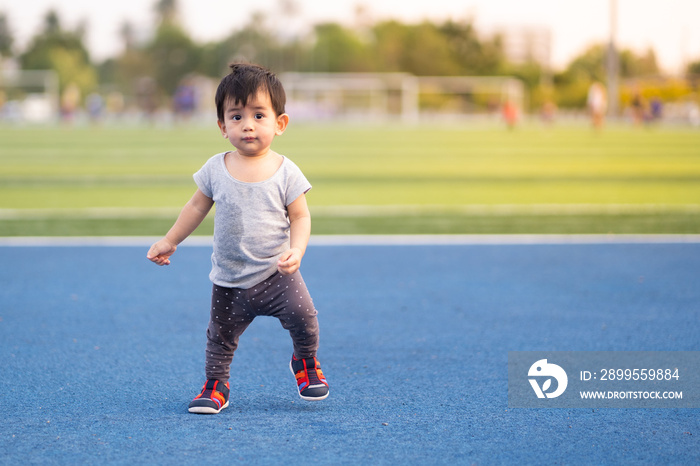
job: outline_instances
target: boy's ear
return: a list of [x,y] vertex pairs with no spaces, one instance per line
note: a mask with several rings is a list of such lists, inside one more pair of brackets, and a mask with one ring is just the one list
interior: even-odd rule
[[227,137],[225,125],[225,123],[220,120],[217,119],[217,123],[220,130],[223,136],[223,137]]
[[289,122],[289,118],[288,114],[285,113],[280,115],[277,118],[277,122],[276,135],[282,135],[286,128]]

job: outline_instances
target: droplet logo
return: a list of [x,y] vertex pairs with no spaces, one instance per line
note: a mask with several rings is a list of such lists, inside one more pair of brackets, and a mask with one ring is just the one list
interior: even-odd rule
[[[555,398],[564,393],[568,384],[568,378],[566,373],[559,365],[548,363],[546,359],[541,359],[533,364],[530,368],[528,372],[529,381],[538,398]],[[556,380],[556,388],[553,392],[548,392],[552,384],[552,379]],[[544,379],[540,387],[538,379]]]

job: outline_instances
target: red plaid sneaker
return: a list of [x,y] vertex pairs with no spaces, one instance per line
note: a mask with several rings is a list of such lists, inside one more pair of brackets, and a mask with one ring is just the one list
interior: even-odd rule
[[290,365],[290,369],[295,376],[297,382],[299,394],[302,399],[309,401],[316,401],[326,399],[329,393],[329,389],[328,384],[321,370],[320,364],[316,358],[298,359],[293,355]]
[[202,392],[192,400],[189,405],[189,412],[200,414],[216,414],[229,405],[229,382],[223,383],[218,380],[212,379],[208,379],[202,389]]

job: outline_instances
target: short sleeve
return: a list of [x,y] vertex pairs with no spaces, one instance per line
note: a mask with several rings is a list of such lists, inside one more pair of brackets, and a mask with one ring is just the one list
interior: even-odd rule
[[203,167],[192,176],[196,184],[200,191],[208,197],[213,199],[212,166],[216,161],[219,156],[217,155],[208,160]]
[[312,186],[298,167],[289,159],[285,159],[288,166],[287,169],[287,179],[285,197],[285,206],[288,206],[295,201],[298,197],[307,192],[312,188]]

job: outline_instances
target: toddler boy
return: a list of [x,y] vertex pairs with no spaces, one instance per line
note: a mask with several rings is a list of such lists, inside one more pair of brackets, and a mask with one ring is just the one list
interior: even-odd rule
[[289,159],[271,150],[270,146],[275,136],[282,135],[290,121],[285,109],[286,96],[282,84],[273,73],[257,65],[232,64],[230,73],[220,83],[215,96],[219,130],[236,150],[213,155],[194,176],[198,189],[182,210],[174,225],[163,238],[151,246],[146,258],[159,265],[169,265],[171,256],[181,242],[195,230],[216,203],[211,279],[213,283],[210,320],[207,331],[205,374],[207,379],[200,394],[189,404],[189,412],[213,415],[228,406],[230,367],[240,336],[256,316],[275,316],[290,333],[294,350],[289,366],[296,378],[299,395],[306,400],[322,400],[328,396],[329,389],[316,356],[319,334],[316,310],[299,270],[310,237],[310,215],[305,196],[311,186],[298,167]]

